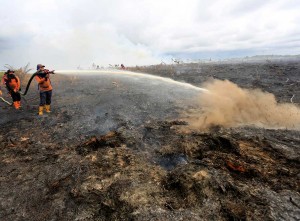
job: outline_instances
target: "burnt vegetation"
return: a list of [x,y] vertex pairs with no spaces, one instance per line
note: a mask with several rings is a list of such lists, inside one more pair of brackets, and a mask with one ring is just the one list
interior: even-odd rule
[[[103,92],[101,98],[89,95],[96,92],[83,90],[88,99],[78,99],[81,93],[69,98],[57,98],[53,115],[42,118],[36,117],[31,109],[16,116],[8,115],[8,109],[1,109],[1,114],[8,117],[1,119],[0,138],[0,219],[5,220],[184,220],[299,220],[300,216],[300,146],[299,131],[287,130],[274,130],[250,127],[230,128],[213,127],[206,131],[195,131],[187,130],[188,126],[187,122],[174,119],[175,111],[170,119],[159,119],[148,113],[139,115],[141,121],[130,120],[109,106],[110,112],[102,111],[108,102],[105,97],[115,92],[123,87],[114,90],[110,88]],[[174,78],[199,83],[192,78],[207,78],[213,75],[220,78],[230,77],[245,86],[251,87],[252,83],[257,80],[264,90],[275,91],[280,94],[277,99],[284,102],[287,98],[286,92],[295,93],[295,102],[299,102],[299,64],[268,64],[258,66],[249,65],[196,67],[191,65],[189,69],[182,64],[172,67],[181,72]],[[230,75],[229,70],[258,69],[261,80],[257,79],[247,80],[248,75]],[[62,80],[67,84],[71,84],[71,79],[61,76],[52,81],[58,88]],[[98,99],[102,99],[99,103],[102,109],[95,111],[90,110]],[[283,80],[287,75],[293,85],[288,87]],[[91,101],[92,105],[85,103],[90,99],[96,99]],[[273,82],[283,83],[280,87]],[[272,73],[274,68],[280,72]],[[196,70],[201,72],[192,75]],[[161,75],[167,75],[162,70]],[[271,75],[270,79],[264,76]]]

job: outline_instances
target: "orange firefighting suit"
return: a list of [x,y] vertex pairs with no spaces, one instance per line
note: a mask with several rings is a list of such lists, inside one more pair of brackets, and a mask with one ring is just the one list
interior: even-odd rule
[[2,80],[2,85],[3,83],[6,87],[13,100],[13,104],[15,108],[15,109],[19,109],[21,106],[21,96],[19,92],[20,90],[20,79],[15,75],[10,72],[6,72],[3,77]]

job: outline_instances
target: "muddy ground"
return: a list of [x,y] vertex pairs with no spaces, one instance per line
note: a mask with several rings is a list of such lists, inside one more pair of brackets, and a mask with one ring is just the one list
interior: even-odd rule
[[[0,220],[163,220],[300,220],[300,132],[291,130],[274,130],[251,127],[244,127],[228,129],[217,127],[212,128],[208,131],[186,131],[187,123],[181,120],[180,113],[194,104],[191,98],[197,95],[195,91],[169,84],[142,79],[107,75],[95,76],[76,76],[54,75],[52,81],[55,89],[53,96],[52,113],[41,117],[37,116],[38,96],[36,85],[32,85],[29,94],[23,102],[23,111],[15,111],[1,103],[0,136]],[[289,102],[294,94],[293,102],[300,104],[300,63],[268,63],[255,64],[192,64],[186,65],[139,67],[131,69],[172,78],[199,86],[209,78],[228,79],[245,88],[259,88],[275,94],[278,102]]]

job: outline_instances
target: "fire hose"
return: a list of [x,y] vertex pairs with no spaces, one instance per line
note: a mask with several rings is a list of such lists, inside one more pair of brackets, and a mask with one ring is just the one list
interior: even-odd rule
[[[23,96],[25,96],[27,93],[29,89],[30,85],[32,81],[35,76],[40,75],[43,77],[46,77],[47,74],[55,74],[53,69],[53,71],[50,71],[46,69],[47,70],[43,70],[46,72],[42,72],[38,71],[34,73],[31,77],[28,82],[25,90],[24,93],[20,92],[19,93]],[[0,100],[1,100],[5,103],[11,106],[13,104],[11,103],[3,98],[4,97],[0,96]]]
[[53,71],[46,70],[45,69],[46,73],[42,72],[42,73],[38,71],[34,73],[31,77],[28,82],[25,90],[24,93],[20,92],[21,95],[25,96],[27,93],[29,89],[31,83],[33,79],[36,75],[41,75],[42,77],[46,77],[43,75],[50,74],[55,74],[53,69]]
[[1,96],[0,99],[5,103],[11,106],[13,104],[11,103],[10,102],[6,100]]

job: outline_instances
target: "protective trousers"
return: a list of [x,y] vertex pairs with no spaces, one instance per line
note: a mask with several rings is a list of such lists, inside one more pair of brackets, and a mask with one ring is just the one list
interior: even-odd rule
[[13,107],[14,105],[15,109],[19,109],[21,107],[21,103],[20,100],[21,102],[21,97],[20,93],[12,91],[10,91],[10,95],[11,95],[13,102]]
[[10,93],[14,103],[16,101],[21,101],[21,97],[20,93],[19,93],[12,91]]
[[46,91],[40,92],[40,106],[49,105],[51,104],[52,92],[52,90],[48,91]]

